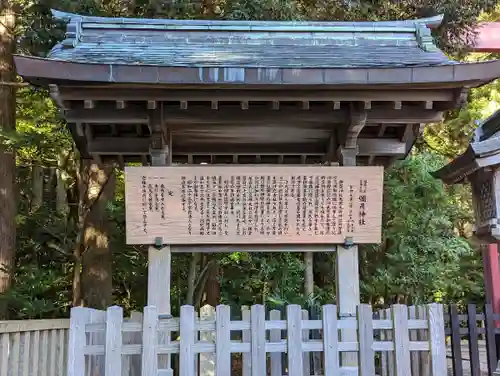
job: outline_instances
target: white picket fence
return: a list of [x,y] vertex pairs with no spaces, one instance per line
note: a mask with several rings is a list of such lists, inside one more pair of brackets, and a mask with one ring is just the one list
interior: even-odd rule
[[0,376],[66,376],[67,349],[70,320],[66,319],[56,319],[52,320],[28,320],[0,321]]
[[[217,306],[214,317],[202,313],[200,319],[192,306],[182,306],[180,318],[161,319],[155,306],[145,307],[142,323],[138,317],[124,320],[122,308],[113,306],[105,312],[82,308],[73,308],[71,315],[68,366],[68,376],[158,376],[172,375],[187,376],[207,375],[228,376],[232,373],[233,354],[241,353],[243,359],[242,370],[243,376],[311,376],[311,368],[308,360],[314,359],[314,354],[320,354],[322,375],[327,376],[349,375],[376,376],[375,354],[380,352],[385,374],[397,376],[421,375],[418,371],[412,374],[412,358],[414,353],[426,353],[432,376],[443,376],[447,374],[443,310],[442,305],[432,304],[425,307],[425,319],[409,318],[409,308],[403,305],[394,305],[385,317],[374,319],[371,306],[359,305],[357,318],[338,319],[336,305],[326,305],[322,307],[322,318],[318,320],[304,320],[301,306],[291,305],[287,307],[286,318],[282,320],[277,311],[272,311],[267,321],[265,307],[261,305],[252,306],[249,313],[240,320],[231,320],[229,307],[224,305]],[[341,355],[346,352],[357,353],[358,367],[345,367],[341,365]],[[341,330],[357,330],[358,341],[349,343],[338,339]],[[414,340],[412,331],[426,332],[426,340]],[[319,331],[321,339],[310,339],[309,331]],[[176,357],[178,366],[171,366],[175,361],[172,356]]]

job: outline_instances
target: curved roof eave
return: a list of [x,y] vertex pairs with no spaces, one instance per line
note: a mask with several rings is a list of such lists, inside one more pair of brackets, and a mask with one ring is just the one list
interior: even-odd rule
[[221,26],[227,27],[229,25],[240,26],[244,25],[247,26],[272,25],[277,27],[320,26],[330,27],[335,26],[361,26],[366,25],[393,26],[400,26],[420,24],[432,28],[440,26],[444,18],[443,14],[430,17],[418,19],[379,21],[259,21],[237,20],[190,20],[168,19],[157,18],[157,19],[132,18],[126,17],[106,17],[90,16],[66,12],[53,9],[51,11],[54,18],[68,21],[74,18],[83,18],[87,21],[102,23],[126,23],[149,24],[153,23],[158,24],[184,24],[188,23],[192,25],[209,25],[214,27]]
[[246,67],[237,68],[231,67],[189,66],[191,67],[140,65],[80,63],[17,55],[14,58],[18,74],[27,79],[36,79],[110,83],[149,84],[207,84],[284,85],[367,85],[451,83],[468,83],[463,86],[478,86],[500,77],[500,60],[484,62],[447,65],[381,68],[352,68],[348,67],[316,68]]

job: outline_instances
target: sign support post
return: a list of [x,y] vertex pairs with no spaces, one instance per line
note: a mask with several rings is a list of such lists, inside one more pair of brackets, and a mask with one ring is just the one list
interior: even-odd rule
[[[346,238],[343,244],[337,245],[336,260],[336,289],[337,305],[339,308],[339,317],[348,320],[356,320],[356,311],[357,307],[360,303],[359,270],[359,258],[358,245],[352,243],[351,238]],[[342,166],[356,166],[356,161],[357,147],[346,149],[342,148],[340,151],[340,161]],[[358,361],[356,353],[342,353],[341,363],[345,367],[357,367]],[[342,330],[341,335],[342,341],[357,342],[357,334],[356,330]]]

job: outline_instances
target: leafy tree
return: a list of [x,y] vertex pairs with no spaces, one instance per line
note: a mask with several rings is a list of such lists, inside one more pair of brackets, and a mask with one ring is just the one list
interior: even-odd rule
[[429,153],[418,154],[398,163],[387,172],[384,187],[383,240],[381,245],[364,247],[360,264],[362,276],[362,288],[369,301],[376,303],[421,303],[438,298],[450,301],[476,297],[481,294],[481,261],[471,244],[459,233],[464,223],[472,223],[472,212],[470,206],[463,207],[463,203],[470,203],[470,197],[464,195],[463,187],[445,187],[442,182],[433,178],[430,173],[441,167],[446,161],[444,157]]

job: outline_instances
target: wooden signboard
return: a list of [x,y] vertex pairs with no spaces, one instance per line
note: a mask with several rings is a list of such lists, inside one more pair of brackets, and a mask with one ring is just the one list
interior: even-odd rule
[[243,165],[233,166],[202,166],[130,167],[125,169],[126,189],[126,230],[128,244],[154,244],[156,238],[160,237],[163,244],[181,245],[206,244],[285,244],[332,243],[343,244],[349,236],[356,243],[379,243],[381,239],[382,200],[383,188],[383,167],[279,166]]

